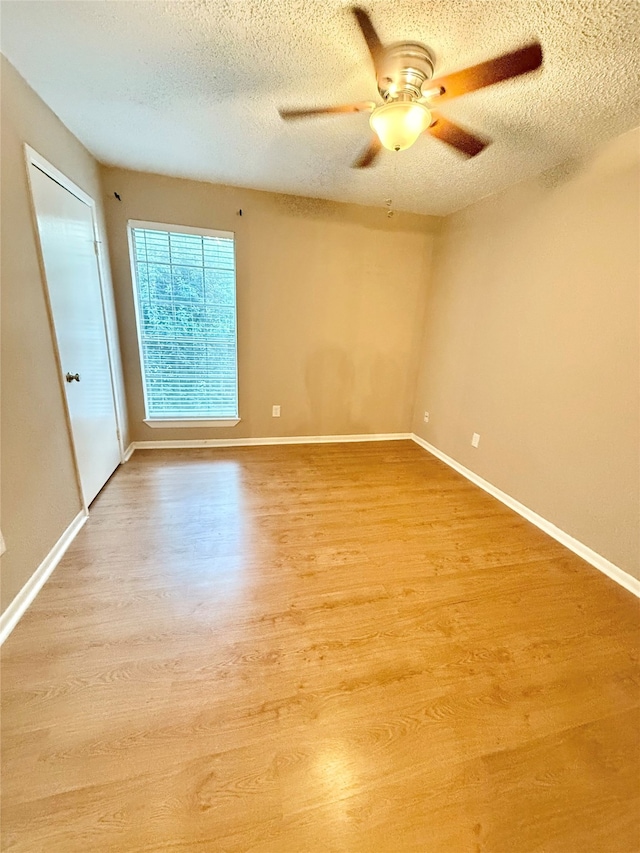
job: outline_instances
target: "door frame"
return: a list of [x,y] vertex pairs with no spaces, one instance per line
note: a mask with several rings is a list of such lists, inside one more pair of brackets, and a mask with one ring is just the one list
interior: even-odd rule
[[125,463],[125,450],[123,442],[123,414],[120,403],[120,397],[124,392],[122,381],[114,366],[113,352],[117,351],[118,341],[114,321],[107,309],[107,302],[105,298],[105,282],[110,281],[107,271],[103,249],[104,244],[98,219],[95,200],[25,142],[24,149],[32,219],[38,259],[58,372],[60,392],[64,403],[65,416],[72,453],[78,491],[84,512],[88,515],[88,509],[83,494],[80,471],[73,434],[72,423],[64,384],[62,362],[59,349],[44,260],[39,233],[36,207],[32,183],[32,169],[36,168],[89,207],[91,214],[102,310],[117,432],[117,438],[121,464]]

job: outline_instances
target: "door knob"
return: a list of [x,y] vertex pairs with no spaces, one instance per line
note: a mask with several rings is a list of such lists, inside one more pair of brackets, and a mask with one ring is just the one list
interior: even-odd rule
[[67,382],[70,383],[75,380],[75,381],[79,382],[80,381],[80,377],[78,373],[72,374],[68,372],[67,372],[65,377]]

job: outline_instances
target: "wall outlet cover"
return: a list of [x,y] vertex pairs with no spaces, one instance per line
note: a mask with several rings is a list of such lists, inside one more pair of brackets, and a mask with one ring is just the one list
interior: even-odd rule
[[424,413],[424,422],[427,423],[429,422],[429,413],[430,412],[426,411]]
[[272,408],[272,417],[280,417],[281,413],[281,406],[279,405],[273,405]]
[[478,433],[473,433],[471,442],[472,446],[476,448],[479,446],[480,436]]

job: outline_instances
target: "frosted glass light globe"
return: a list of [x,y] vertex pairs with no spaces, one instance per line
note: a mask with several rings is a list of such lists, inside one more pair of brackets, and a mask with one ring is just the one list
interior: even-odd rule
[[431,124],[431,114],[428,108],[420,102],[404,101],[392,101],[377,107],[370,116],[370,125],[379,138],[382,145],[389,150],[399,151],[409,148],[417,139]]

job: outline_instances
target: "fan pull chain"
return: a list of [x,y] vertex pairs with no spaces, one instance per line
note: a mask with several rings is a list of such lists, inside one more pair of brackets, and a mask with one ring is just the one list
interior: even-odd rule
[[[397,197],[398,183],[398,163],[397,152],[394,161],[392,182],[392,194]],[[393,207],[393,199],[388,197],[385,201],[387,208],[387,218],[392,218],[396,213]]]

